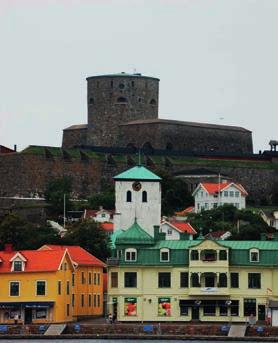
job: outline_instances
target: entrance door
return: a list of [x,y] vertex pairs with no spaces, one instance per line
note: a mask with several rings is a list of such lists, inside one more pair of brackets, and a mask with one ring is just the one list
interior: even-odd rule
[[192,308],[192,320],[199,320],[199,306],[195,306],[193,307]]
[[117,320],[118,305],[117,303],[113,303],[113,321]]
[[263,321],[265,320],[265,315],[266,317],[265,310],[265,305],[258,305],[258,320]]
[[32,308],[25,308],[24,323],[27,324],[31,324],[32,322]]

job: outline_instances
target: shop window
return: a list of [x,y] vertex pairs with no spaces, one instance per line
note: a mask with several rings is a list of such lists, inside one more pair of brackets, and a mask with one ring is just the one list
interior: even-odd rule
[[36,284],[36,295],[41,296],[45,296],[46,294],[46,282],[44,281],[37,281]]
[[111,288],[118,288],[118,272],[111,272]]
[[160,250],[160,262],[169,262],[170,258],[170,253],[169,249],[165,248],[164,248]]
[[196,273],[192,273],[191,276],[191,286],[194,287],[200,287],[199,278],[198,274]]
[[180,306],[180,316],[188,316],[188,304],[186,300],[180,300],[179,304]]
[[225,300],[219,300],[218,302],[219,308],[219,312],[220,316],[227,316],[228,314],[228,310],[227,301]]
[[220,250],[219,253],[219,260],[227,260],[227,251],[225,250]]
[[171,273],[169,272],[159,272],[158,275],[158,287],[161,288],[170,288],[171,286]]
[[220,273],[219,278],[219,287],[223,287],[221,288],[227,287],[227,275],[224,273]]
[[181,272],[180,275],[180,287],[183,288],[188,288],[188,272]]
[[251,249],[249,253],[250,258],[250,262],[259,262],[259,250],[257,249]]
[[126,202],[132,202],[132,194],[130,190],[128,192],[127,190],[126,197]]
[[216,301],[214,300],[207,300],[202,302],[203,304],[203,315],[206,316],[215,316],[216,314]]
[[261,274],[259,273],[248,273],[248,288],[253,289],[260,289],[261,287]]
[[256,299],[244,299],[244,316],[249,316],[251,315],[256,316]]
[[135,272],[125,272],[124,275],[124,287],[131,288],[136,288],[137,286],[137,273]]
[[135,262],[137,259],[137,250],[133,248],[129,248],[131,249],[126,249],[125,252],[125,261],[130,262]]
[[35,318],[38,319],[46,319],[47,317],[47,309],[36,309],[35,312]]
[[197,250],[191,250],[191,259],[192,261],[196,261],[199,260],[199,251]]
[[146,204],[147,200],[147,193],[148,192],[144,191],[142,193],[142,202],[145,202]]
[[10,284],[10,296],[19,296],[20,290],[20,282],[18,281],[11,281]]
[[230,277],[231,288],[239,288],[239,273],[232,273],[231,272]]
[[130,297],[128,298],[124,298],[124,315],[127,316],[137,316],[137,298]]

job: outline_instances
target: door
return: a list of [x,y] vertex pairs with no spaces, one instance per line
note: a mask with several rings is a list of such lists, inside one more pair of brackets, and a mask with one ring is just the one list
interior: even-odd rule
[[258,320],[263,321],[265,320],[266,313],[265,312],[265,305],[258,305]]
[[199,320],[199,306],[195,306],[193,307],[192,308],[192,318],[190,319],[195,320]]
[[24,323],[27,324],[31,324],[32,322],[32,308],[25,308],[24,319]]

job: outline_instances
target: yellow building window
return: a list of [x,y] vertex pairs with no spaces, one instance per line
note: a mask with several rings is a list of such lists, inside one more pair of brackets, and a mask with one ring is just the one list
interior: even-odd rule
[[58,295],[61,295],[62,283],[61,281],[58,281],[57,285],[58,291],[57,289]]

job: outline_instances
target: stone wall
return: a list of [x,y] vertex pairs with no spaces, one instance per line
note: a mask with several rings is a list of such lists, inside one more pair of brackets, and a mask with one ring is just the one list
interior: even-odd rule
[[71,148],[75,146],[86,145],[87,143],[87,127],[85,128],[86,127],[78,128],[79,127],[71,129],[72,128],[64,129],[63,132],[63,138],[62,147]]

